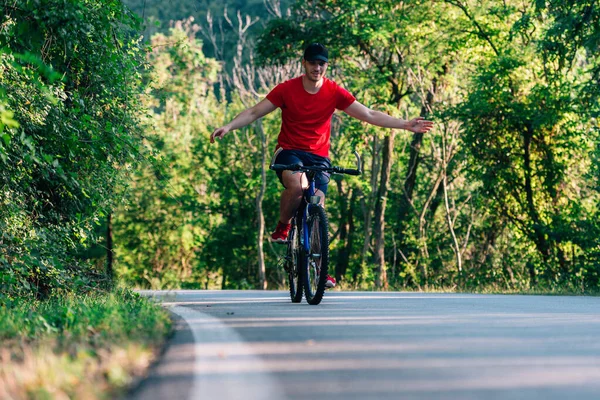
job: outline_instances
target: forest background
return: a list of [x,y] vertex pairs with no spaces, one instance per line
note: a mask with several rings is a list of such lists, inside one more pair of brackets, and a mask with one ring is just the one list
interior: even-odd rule
[[283,288],[280,250],[265,240],[277,222],[280,185],[268,166],[280,125],[279,111],[210,145],[210,132],[264,97],[276,84],[300,74],[302,47],[313,41],[324,43],[331,52],[329,75],[369,107],[406,119],[421,116],[436,122],[434,130],[424,135],[372,127],[338,112],[333,119],[331,156],[334,164],[352,166],[354,149],[361,154],[365,167],[362,177],[332,177],[327,205],[331,229],[332,265],[342,289],[543,291],[594,292],[600,287],[599,154],[600,13],[595,2],[450,0],[446,1],[337,0],[301,1],[253,0],[229,2],[126,0],[132,14],[118,1],[4,2],[1,30],[0,153],[0,281],[3,300],[31,292],[41,296],[78,286],[93,287],[116,278],[130,286],[155,289],[188,288]]

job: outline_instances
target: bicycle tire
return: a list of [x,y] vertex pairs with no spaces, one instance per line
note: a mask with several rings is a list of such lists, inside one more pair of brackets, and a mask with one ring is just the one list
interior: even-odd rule
[[302,274],[305,297],[308,303],[312,305],[318,305],[321,301],[324,294],[328,271],[329,242],[328,235],[328,221],[324,209],[320,206],[315,205],[310,208],[307,221],[308,231],[308,253],[304,253],[305,259],[302,264],[304,268]]
[[295,217],[292,222],[292,226],[289,233],[288,238],[287,260],[288,264],[288,281],[290,297],[293,303],[301,303],[303,292],[302,280],[300,275],[301,255],[300,236],[301,232],[298,228]]

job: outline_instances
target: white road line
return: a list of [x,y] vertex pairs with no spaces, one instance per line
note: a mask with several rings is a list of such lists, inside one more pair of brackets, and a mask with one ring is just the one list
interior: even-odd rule
[[[175,313],[182,317],[189,325],[193,333],[195,358],[194,373],[194,382],[188,399],[210,399],[221,400],[234,399],[255,400],[282,400],[286,398],[284,391],[268,373],[268,369],[260,358],[254,354],[252,348],[245,345],[243,340],[237,332],[223,324],[219,319],[207,314],[185,307],[176,306],[169,308]],[[215,346],[220,347],[220,354],[228,354],[228,348],[247,348],[243,362],[256,366],[254,370],[246,373],[216,375],[207,372],[207,365],[215,366],[214,351]],[[230,364],[231,360],[223,359],[223,364]],[[212,329],[206,329],[207,324]],[[220,329],[213,329],[216,325]]]

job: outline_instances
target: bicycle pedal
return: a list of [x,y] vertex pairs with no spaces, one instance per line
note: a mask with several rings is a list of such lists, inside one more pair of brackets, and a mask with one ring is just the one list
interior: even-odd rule
[[269,241],[274,244],[283,244],[287,245],[289,242],[289,240],[282,240],[280,239],[274,240],[270,237],[269,236]]

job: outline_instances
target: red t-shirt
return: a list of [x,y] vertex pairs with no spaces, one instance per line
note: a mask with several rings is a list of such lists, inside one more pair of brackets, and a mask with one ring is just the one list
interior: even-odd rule
[[281,130],[278,139],[278,147],[288,150],[303,150],[324,157],[328,157],[330,145],[330,128],[332,116],[336,109],[344,110],[356,100],[354,96],[331,80],[324,78],[323,84],[318,93],[310,94],[305,90],[300,76],[277,85],[267,96],[268,100],[282,109],[282,121]]

